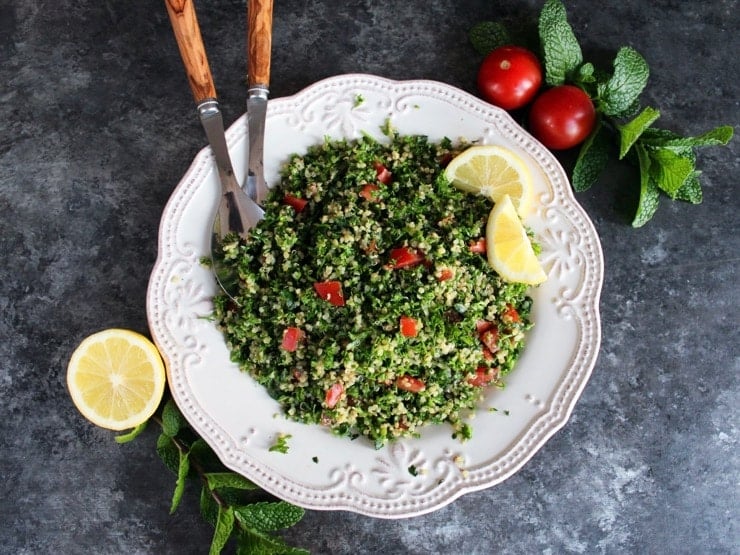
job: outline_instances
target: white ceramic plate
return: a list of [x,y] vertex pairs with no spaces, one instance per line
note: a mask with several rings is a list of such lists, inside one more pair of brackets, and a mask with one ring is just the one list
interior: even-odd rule
[[[528,334],[526,350],[502,390],[492,388],[472,420],[473,440],[463,443],[451,438],[451,429],[445,425],[426,427],[419,439],[399,441],[376,451],[368,441],[334,437],[324,427],[297,423],[282,417],[278,404],[258,384],[232,364],[222,335],[208,319],[216,287],[210,271],[199,263],[202,256],[209,254],[209,234],[220,190],[210,149],[201,150],[172,195],[164,211],[159,232],[159,254],[151,276],[146,302],[151,333],[166,362],[170,389],[183,414],[227,466],[279,497],[305,508],[353,511],[381,518],[410,517],[440,508],[465,493],[496,485],[520,469],[553,434],[565,424],[595,364],[600,343],[599,296],[603,278],[603,260],[598,237],[591,222],[575,200],[566,175],[554,157],[501,110],[449,85],[428,81],[397,82],[366,75],[346,75],[323,80],[293,96],[269,100],[265,142],[265,167],[268,183],[276,183],[280,166],[292,152],[301,153],[326,136],[356,138],[363,132],[382,138],[380,128],[388,118],[401,134],[425,134],[433,141],[445,137],[503,145],[518,152],[531,169],[536,193],[535,206],[526,220],[542,247],[541,259],[549,280],[534,291],[533,328]],[[237,175],[246,172],[246,125],[244,116],[228,130],[227,137]],[[269,451],[279,434],[290,434],[287,454]]]

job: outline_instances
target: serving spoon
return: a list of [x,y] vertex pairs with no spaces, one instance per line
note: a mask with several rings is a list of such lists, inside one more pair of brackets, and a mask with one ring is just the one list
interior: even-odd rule
[[214,276],[221,289],[235,302],[236,277],[221,264],[223,253],[222,246],[224,238],[232,234],[246,238],[249,230],[265,217],[263,209],[243,191],[235,177],[226,141],[222,115],[218,104],[215,87],[196,15],[193,0],[164,0],[196,104],[198,114],[213,153],[221,188],[221,195],[211,234],[211,257]]

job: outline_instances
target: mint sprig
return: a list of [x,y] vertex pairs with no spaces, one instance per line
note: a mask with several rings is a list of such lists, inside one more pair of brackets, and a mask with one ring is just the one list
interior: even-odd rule
[[[266,501],[260,488],[248,479],[225,468],[206,442],[195,433],[180,412],[172,399],[168,399],[157,414],[150,419],[161,426],[161,432],[157,439],[156,450],[166,467],[176,475],[175,484],[170,506],[170,514],[175,513],[180,504],[187,486],[194,482],[200,485],[200,513],[215,529],[209,551],[211,555],[219,554],[233,539],[238,554],[285,555],[306,555],[308,551],[288,545],[276,532],[296,524],[304,517],[304,509],[283,501]],[[141,433],[146,426],[146,422],[125,435],[115,436],[119,443],[128,442]]]
[[583,62],[582,50],[571,27],[568,23],[564,5],[558,0],[548,0],[541,10],[538,29],[541,43],[542,55],[545,68],[545,82],[551,86],[561,85],[573,80]]
[[[632,47],[622,47],[617,51],[610,71],[605,71],[584,60],[581,47],[568,21],[565,7],[561,0],[547,0],[544,4],[538,20],[538,32],[546,84],[552,86],[571,84],[581,87],[591,98],[597,111],[598,121],[594,131],[581,146],[571,176],[572,187],[578,192],[587,190],[597,182],[613,153],[621,160],[635,161],[640,173],[638,204],[631,223],[634,228],[644,225],[654,216],[662,197],[697,204],[703,201],[695,148],[728,144],[734,134],[732,126],[721,126],[695,137],[685,137],[653,126],[660,116],[660,111],[651,107],[641,107],[640,97],[648,82],[650,72],[646,60]],[[504,33],[499,24],[484,22],[475,26],[474,46],[482,53],[487,44],[496,43]],[[495,40],[487,41],[485,35],[486,29],[495,29]]]

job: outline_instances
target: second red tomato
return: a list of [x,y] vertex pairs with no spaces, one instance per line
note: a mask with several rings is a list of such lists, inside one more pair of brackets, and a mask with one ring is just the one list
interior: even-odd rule
[[580,88],[570,85],[561,85],[548,90],[541,94],[532,105],[529,116],[529,125],[531,133],[548,148],[554,150],[568,149],[577,145],[586,139],[592,131],[596,122],[596,114],[594,106],[588,95]]
[[524,48],[516,46],[503,46],[492,51],[484,60],[479,69],[477,83],[479,91],[483,98],[489,102],[506,110],[512,110],[523,107],[534,97],[542,82],[542,69],[537,57],[530,51]]

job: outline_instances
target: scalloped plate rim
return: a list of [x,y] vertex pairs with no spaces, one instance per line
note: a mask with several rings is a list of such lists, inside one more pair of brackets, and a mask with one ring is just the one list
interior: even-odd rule
[[[421,502],[401,495],[402,502],[392,498],[382,499],[360,493],[333,492],[332,487],[307,487],[298,480],[276,473],[257,456],[250,456],[248,446],[243,449],[223,437],[230,434],[217,420],[208,420],[207,410],[199,406],[196,394],[183,385],[184,361],[194,355],[191,348],[182,349],[166,326],[161,308],[166,302],[164,292],[177,277],[167,265],[173,258],[172,248],[165,240],[177,222],[171,219],[190,201],[182,196],[197,194],[195,183],[208,178],[211,155],[207,146],[198,153],[166,204],[159,229],[158,252],[147,291],[147,315],[152,336],[166,362],[168,379],[174,400],[192,426],[209,444],[228,467],[246,476],[271,493],[299,506],[317,510],[346,510],[380,518],[402,518],[421,515],[441,508],[464,494],[496,485],[516,473],[559,430],[566,424],[596,364],[601,340],[599,302],[603,277],[603,257],[599,240],[592,222],[577,202],[563,170],[555,157],[515,123],[507,113],[484,102],[466,92],[444,83],[424,79],[400,81],[364,74],[346,74],[326,78],[312,84],[293,95],[270,100],[268,104],[268,135],[271,118],[286,113],[324,92],[350,87],[359,90],[379,90],[399,94],[403,91],[424,95],[436,94],[457,109],[463,110],[454,103],[461,103],[478,114],[505,127],[512,136],[501,137],[518,141],[539,160],[529,159],[549,179],[554,176],[557,184],[550,183],[552,201],[558,200],[581,227],[589,247],[586,259],[590,266],[581,272],[588,273],[589,289],[584,307],[590,331],[590,349],[577,361],[580,373],[576,382],[567,384],[566,400],[553,419],[551,408],[531,420],[531,425],[520,432],[510,451],[517,451],[507,466],[493,478],[475,470],[453,477],[444,488],[437,488],[437,494],[422,495]],[[244,113],[226,132],[230,150],[244,138],[246,117]],[[554,299],[555,304],[562,300],[561,311],[564,317],[576,312],[573,299]],[[408,449],[415,450],[402,440],[389,449],[389,460],[400,450],[404,456]],[[544,429],[522,450],[519,445],[535,427]],[[574,360],[557,385],[562,389],[576,364]],[[505,452],[492,461],[487,461],[489,467],[512,454]],[[551,270],[565,265],[553,254]],[[542,209],[542,216],[557,217],[557,208],[554,214]],[[185,252],[185,256],[192,260],[194,253]],[[551,393],[556,399],[560,393],[557,389]],[[554,243],[558,242],[557,233],[552,233]],[[394,479],[403,482],[397,471]],[[566,287],[564,297],[573,292]],[[547,193],[541,193],[541,199],[549,198]]]

